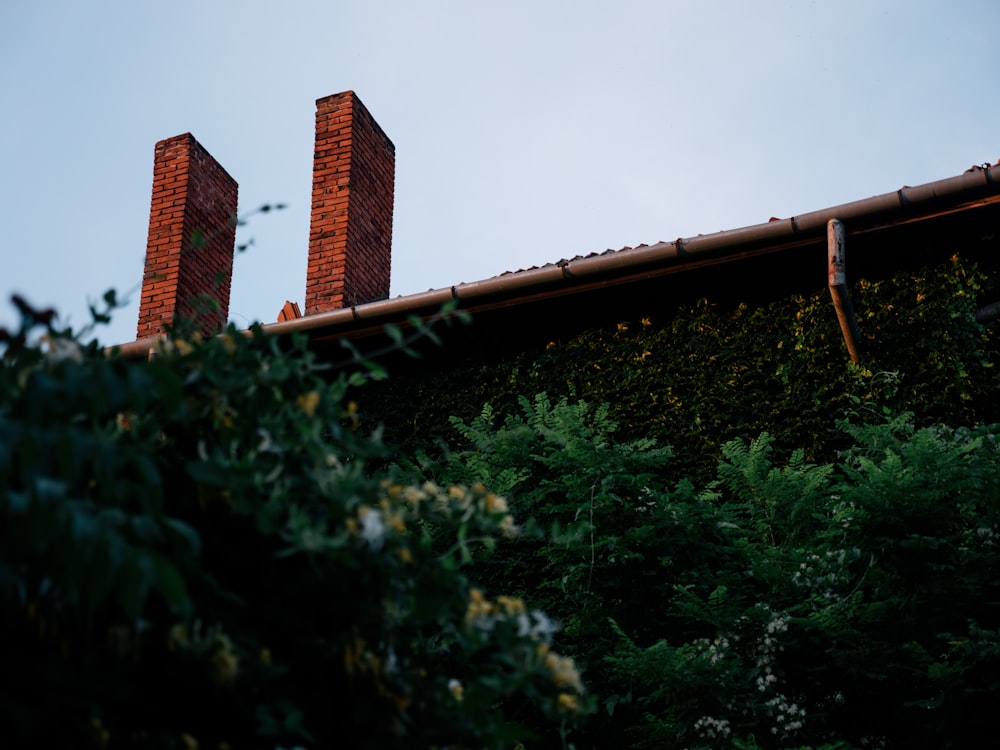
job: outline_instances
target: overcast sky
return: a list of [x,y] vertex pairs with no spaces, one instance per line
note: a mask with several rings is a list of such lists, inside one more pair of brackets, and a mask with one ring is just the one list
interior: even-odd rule
[[255,244],[235,261],[230,317],[240,325],[274,321],[285,300],[304,302],[315,99],[352,88],[397,146],[392,295],[410,294],[587,253],[756,224],[959,174],[971,165],[1000,159],[1000,1],[986,0],[332,0],[326,2],[223,0],[3,0],[0,4],[0,253],[0,326],[16,320],[8,299],[16,290],[38,305],[54,305],[76,326],[88,321],[87,304],[112,286],[132,300],[98,336],[107,344],[134,339],[147,230],[154,143],[190,131],[238,181],[244,214],[263,203],[287,202],[287,211],[254,217],[237,239]]

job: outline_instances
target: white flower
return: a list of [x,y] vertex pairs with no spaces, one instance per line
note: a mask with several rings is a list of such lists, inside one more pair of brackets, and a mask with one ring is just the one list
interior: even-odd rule
[[52,363],[71,362],[79,363],[83,357],[80,345],[73,339],[58,337],[46,336],[44,339],[47,345],[45,356],[48,361]]
[[697,720],[694,726],[701,736],[709,738],[724,737],[729,736],[731,731],[728,720],[724,719],[718,719],[706,716]]
[[523,637],[527,636],[536,639],[541,637],[547,640],[548,636],[556,632],[560,629],[558,624],[541,611],[535,610],[529,615],[524,613],[519,614],[517,618],[518,628],[518,636]]
[[369,545],[372,549],[376,550],[380,549],[383,543],[386,529],[380,514],[370,508],[362,507],[359,513],[362,525],[359,534]]
[[257,447],[257,450],[262,453],[266,452],[277,453],[281,452],[280,446],[276,443],[275,443],[271,434],[267,429],[261,427],[257,429],[257,433],[260,438],[260,441]]

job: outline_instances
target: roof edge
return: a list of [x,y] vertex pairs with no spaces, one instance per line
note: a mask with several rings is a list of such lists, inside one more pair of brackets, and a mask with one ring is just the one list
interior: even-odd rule
[[[848,235],[899,225],[1000,202],[1000,162],[994,165],[975,166],[959,175],[899,190],[782,219],[759,224],[569,260],[550,265],[428,291],[263,325],[265,332],[282,336],[298,332],[331,335],[436,312],[444,303],[455,300],[462,309],[470,310],[502,302],[509,305],[521,298],[564,292],[567,286],[667,267],[677,270],[702,265],[704,257],[712,257],[715,263],[738,259],[747,249],[772,247],[776,250],[825,237],[827,221],[837,218],[845,224]],[[160,340],[156,337],[113,347],[126,356],[143,356]]]
[[491,300],[534,296],[548,288],[557,288],[583,280],[625,275],[667,265],[682,266],[700,256],[711,255],[724,262],[727,255],[736,255],[751,247],[774,245],[777,249],[809,239],[825,237],[827,221],[835,218],[843,221],[849,234],[910,222],[1000,201],[1000,166],[1000,162],[991,166],[976,166],[959,175],[811,212],[765,223],[565,261],[553,265],[505,274],[478,281],[358,306],[348,311],[339,311],[264,326],[265,330],[275,333],[324,329],[328,332],[344,324],[370,323],[436,310],[446,299],[453,299],[466,309]]

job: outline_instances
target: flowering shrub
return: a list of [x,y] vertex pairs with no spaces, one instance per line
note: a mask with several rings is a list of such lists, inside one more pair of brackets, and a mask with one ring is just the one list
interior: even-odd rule
[[[364,383],[378,367],[343,375],[314,360],[302,341],[233,332],[204,343],[178,331],[149,362],[128,362],[54,329],[52,315],[20,304],[25,324],[0,338],[0,626],[3,630],[0,728],[7,743],[110,747],[565,747],[575,718],[601,707],[573,737],[575,747],[779,748],[976,747],[992,732],[991,709],[1000,690],[1000,459],[996,427],[916,426],[989,421],[997,412],[996,336],[972,317],[987,276],[959,257],[934,269],[856,286],[863,331],[879,344],[866,370],[846,362],[826,290],[758,306],[695,302],[675,316],[585,332],[533,356],[432,368],[388,389]],[[378,416],[424,453],[391,453],[350,397],[384,409]],[[457,437],[443,457],[430,455],[451,414]],[[520,397],[543,382],[565,398]]]
[[365,429],[349,396],[370,370],[339,374],[315,359],[302,340],[276,340],[259,329],[199,340],[178,326],[149,359],[129,361],[55,327],[52,316],[21,303],[23,326],[0,336],[0,629],[6,635],[0,648],[0,733],[4,745],[179,748],[300,747],[511,747],[550,725],[564,735],[589,703],[574,663],[554,650],[555,623],[523,600],[476,588],[466,574],[472,553],[520,533],[504,499],[479,484],[396,484],[377,468],[388,456],[377,431]]
[[619,443],[607,410],[540,397],[522,400],[522,413],[499,422],[488,407],[472,422],[454,421],[468,447],[417,467],[444,482],[488,477],[505,491],[517,517],[531,519],[524,534],[475,551],[473,572],[499,589],[531,593],[544,609],[566,623],[562,649],[585,665],[588,686],[602,707],[576,739],[577,747],[712,748],[773,748],[970,747],[992,730],[988,703],[1000,693],[1000,578],[997,573],[1000,532],[1000,426],[968,428],[916,427],[908,413],[869,425],[841,422],[849,443],[836,464],[812,465],[796,450],[782,463],[775,461],[773,436],[724,444],[714,480],[700,490],[687,480],[668,488],[670,453],[647,442]]
[[726,446],[717,481],[701,499],[721,512],[726,540],[715,571],[684,571],[685,587],[663,604],[664,626],[656,643],[641,644],[622,631],[619,647],[607,660],[624,703],[638,702],[644,710],[640,723],[630,728],[637,745],[647,747],[968,747],[991,731],[984,701],[997,694],[997,629],[999,622],[996,550],[990,546],[1000,511],[1000,458],[996,427],[916,429],[905,414],[879,425],[841,425],[854,442],[835,466],[813,467],[794,456],[787,467],[773,466],[769,438]]

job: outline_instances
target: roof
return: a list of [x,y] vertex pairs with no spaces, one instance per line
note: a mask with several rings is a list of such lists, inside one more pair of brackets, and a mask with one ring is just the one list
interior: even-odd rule
[[[799,258],[807,248],[826,247],[827,222],[836,218],[846,225],[849,268],[856,257],[851,247],[873,247],[891,234],[903,236],[918,223],[921,236],[949,237],[960,229],[967,232],[973,219],[985,232],[1000,226],[1000,164],[975,166],[956,176],[794,216],[731,230],[576,257],[485,279],[277,322],[263,326],[270,334],[283,335],[300,332],[319,342],[380,334],[386,324],[404,324],[414,316],[424,317],[435,314],[448,302],[473,315],[526,307],[595,294],[607,300],[609,292],[683,273],[723,268],[736,263],[772,255]],[[153,341],[145,339],[120,346],[123,355],[140,355],[148,350]],[[812,253],[826,265],[826,254]]]

